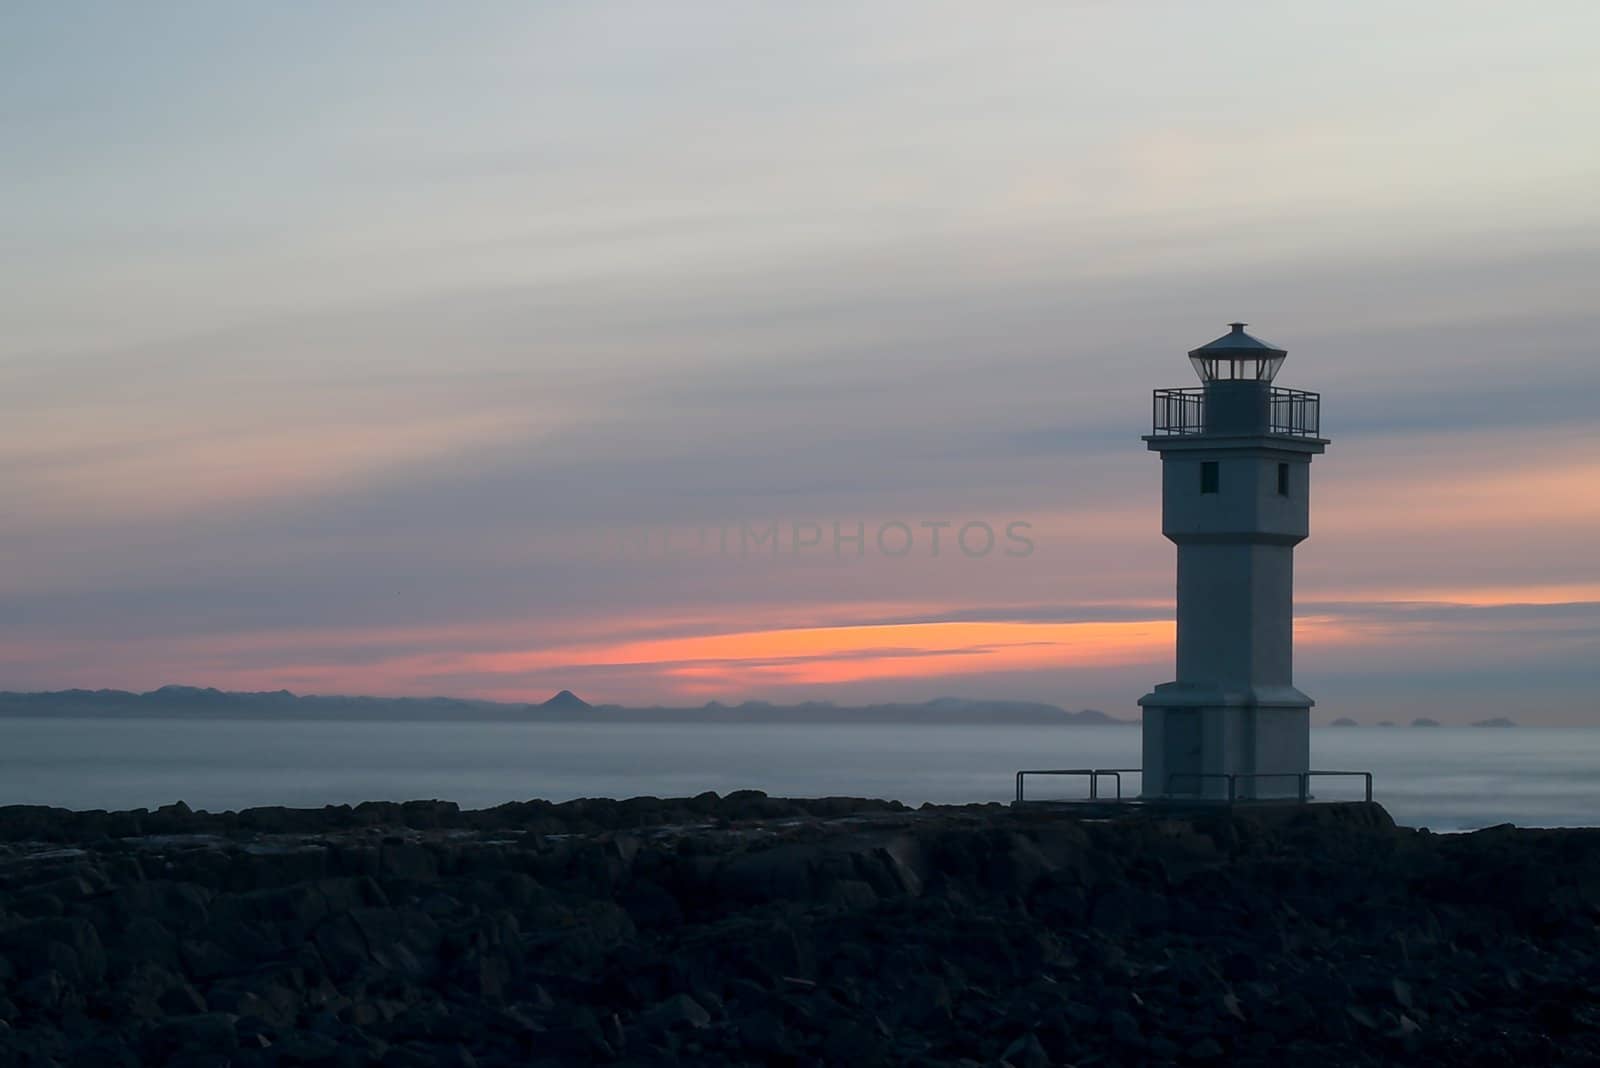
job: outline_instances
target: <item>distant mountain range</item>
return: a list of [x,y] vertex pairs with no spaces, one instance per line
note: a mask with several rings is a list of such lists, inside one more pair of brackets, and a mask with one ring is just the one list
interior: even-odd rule
[[1089,725],[1135,725],[1137,720],[1122,720],[1093,709],[1072,712],[1044,703],[943,698],[923,703],[898,703],[846,706],[823,702],[783,705],[753,701],[730,706],[714,701],[702,706],[629,708],[615,705],[591,705],[567,689],[540,704],[517,704],[454,698],[399,698],[296,695],[286,690],[238,693],[199,687],[171,685],[143,693],[103,689],[24,693],[0,692],[0,717],[235,718],[317,720],[455,720],[644,723],[894,723]]

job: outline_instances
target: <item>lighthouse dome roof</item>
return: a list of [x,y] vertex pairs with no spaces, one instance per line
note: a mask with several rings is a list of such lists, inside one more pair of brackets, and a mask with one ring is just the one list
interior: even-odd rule
[[1246,323],[1236,322],[1230,324],[1230,332],[1190,352],[1188,356],[1217,359],[1242,359],[1266,357],[1283,357],[1287,354],[1285,350],[1245,332]]

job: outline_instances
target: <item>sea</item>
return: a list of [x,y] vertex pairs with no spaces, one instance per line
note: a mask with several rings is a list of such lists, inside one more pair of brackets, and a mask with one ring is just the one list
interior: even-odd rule
[[[446,799],[470,809],[535,798],[679,796],[754,788],[775,796],[866,796],[920,803],[1009,802],[1018,769],[1138,766],[1139,729],[1127,726],[743,724],[665,723],[659,725],[453,721],[295,721],[139,718],[0,718],[0,804],[37,804],[79,809],[152,808],[177,801],[212,811],[269,805],[309,807],[374,800]],[[1452,833],[1505,823],[1542,827],[1600,825],[1600,728],[1314,728],[1313,768],[1372,772],[1375,796],[1401,824]],[[1087,780],[1066,776],[1028,779],[1029,799],[1085,797]],[[1365,789],[1360,779],[1315,779],[1318,800],[1357,799]],[[1137,795],[1139,776],[1123,776],[1124,794]]]

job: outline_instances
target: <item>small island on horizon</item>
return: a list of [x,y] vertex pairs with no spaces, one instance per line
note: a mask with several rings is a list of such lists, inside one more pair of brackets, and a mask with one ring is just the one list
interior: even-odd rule
[[[1464,724],[1446,724],[1438,720],[1427,717],[1417,717],[1411,721],[1410,726],[1414,728],[1438,728],[1448,726],[1466,726],[1482,728],[1504,728],[1520,726],[1514,721],[1505,717],[1495,717]],[[1333,728],[1351,728],[1364,726],[1358,721],[1349,717],[1339,717],[1326,725]],[[1396,722],[1389,720],[1383,720],[1376,723],[1376,727],[1396,727]]]

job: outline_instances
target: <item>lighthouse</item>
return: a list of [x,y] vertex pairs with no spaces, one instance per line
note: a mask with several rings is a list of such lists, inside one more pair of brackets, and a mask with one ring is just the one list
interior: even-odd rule
[[1143,439],[1162,460],[1162,533],[1177,546],[1176,678],[1142,697],[1143,795],[1179,799],[1288,798],[1301,796],[1309,763],[1309,711],[1314,702],[1292,684],[1293,548],[1308,536],[1310,463],[1329,443],[1320,436],[1320,395],[1273,385],[1288,352],[1246,332],[1244,323],[1231,323],[1229,333],[1188,353],[1202,386],[1154,390],[1151,433]]

